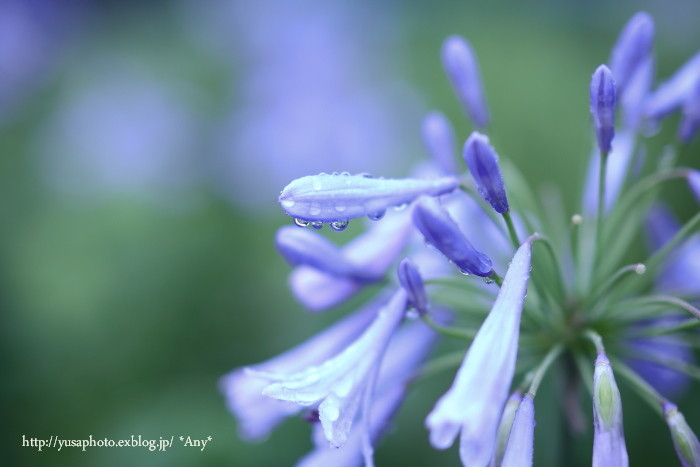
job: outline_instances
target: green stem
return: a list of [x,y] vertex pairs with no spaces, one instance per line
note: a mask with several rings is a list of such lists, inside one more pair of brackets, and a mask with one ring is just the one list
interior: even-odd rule
[[602,230],[605,200],[606,178],[606,173],[608,153],[601,150],[600,156],[597,211],[595,234],[594,259],[593,266],[591,273],[595,274],[600,256],[600,251],[602,243]]
[[592,397],[593,393],[593,383],[592,379],[593,369],[590,363],[582,352],[574,352],[573,354],[574,360],[578,368],[580,375],[581,379]]
[[552,347],[540,364],[536,371],[534,375],[528,392],[534,397],[544,376],[551,365],[561,353],[564,347],[560,344],[558,344]]
[[603,344],[602,338],[598,333],[591,329],[589,329],[584,332],[584,336],[590,340],[594,345],[598,354],[605,354],[605,350]]
[[663,417],[663,412],[662,407],[666,399],[662,396],[650,385],[635,372],[618,359],[611,357],[611,360],[615,373],[622,375],[630,385],[652,408],[656,413]]
[[700,320],[691,318],[672,326],[663,326],[648,328],[638,332],[631,334],[631,336],[638,337],[647,337],[665,335],[674,334],[686,331],[700,327]]
[[421,318],[430,328],[439,333],[445,336],[461,340],[471,341],[476,334],[476,330],[462,330],[446,327],[439,324],[432,320],[428,314],[422,314]]
[[592,307],[611,289],[627,274],[634,272],[639,275],[643,274],[647,271],[645,265],[641,263],[637,263],[623,267],[616,272],[592,293],[592,298],[590,302]]
[[501,214],[506,224],[510,238],[512,243],[516,249],[520,247],[520,242],[514,225],[509,211],[507,211]]
[[497,274],[493,269],[491,273],[488,277],[487,275],[487,277],[497,284],[499,288],[502,286],[503,280],[501,276]]

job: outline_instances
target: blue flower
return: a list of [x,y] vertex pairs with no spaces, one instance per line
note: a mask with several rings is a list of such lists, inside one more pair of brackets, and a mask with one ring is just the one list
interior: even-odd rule
[[611,71],[604,65],[600,65],[596,70],[592,77],[590,87],[590,107],[599,148],[602,153],[608,153],[611,148],[611,143],[614,136],[615,118],[616,88]]
[[593,391],[593,414],[594,424],[593,467],[626,467],[629,463],[625,442],[623,428],[621,397],[608,359],[605,353],[599,353],[595,363]]
[[486,277],[493,272],[491,260],[485,255],[477,251],[464,235],[446,210],[442,208],[434,198],[424,197],[417,201],[413,210],[413,220],[415,225],[424,236],[427,242],[439,250],[463,272]]
[[482,85],[477,61],[470,45],[466,40],[458,36],[449,36],[442,45],[442,59],[444,68],[465,111],[477,127],[483,128],[489,125],[490,117]]
[[449,391],[441,397],[426,419],[426,425],[430,431],[430,442],[437,449],[447,449],[453,442],[457,435],[461,433],[460,446],[460,456],[464,465],[487,465],[495,450],[498,423],[509,392],[515,366],[518,344],[520,318],[529,277],[532,240],[527,240],[515,254],[493,308],[480,328],[469,349]]
[[509,207],[502,176],[498,163],[498,157],[495,151],[489,143],[488,137],[477,132],[473,132],[467,140],[464,146],[464,158],[471,174],[475,181],[479,192],[484,199],[499,213],[504,213],[508,211]]
[[444,174],[449,175],[458,173],[455,155],[455,140],[454,131],[448,119],[441,112],[431,112],[425,117],[422,127],[422,137],[429,154]]
[[337,174],[320,174],[299,178],[284,188],[279,197],[279,203],[288,215],[306,222],[329,222],[335,230],[343,230],[350,219],[365,216],[378,219],[382,217],[388,208],[405,205],[422,195],[438,196],[453,191],[458,185],[456,178],[448,177],[432,180],[410,179],[386,179],[374,178],[363,175]]
[[532,394],[526,393],[517,408],[505,451],[502,464],[503,467],[525,467],[532,466],[533,462],[534,435],[535,419],[534,403]]

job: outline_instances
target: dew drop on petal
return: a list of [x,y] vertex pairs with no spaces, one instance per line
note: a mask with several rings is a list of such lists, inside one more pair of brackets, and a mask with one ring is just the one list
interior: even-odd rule
[[335,209],[337,212],[341,212],[345,211],[347,207],[344,205],[337,205],[336,204]]
[[289,208],[293,207],[296,203],[294,200],[288,199],[284,199],[286,200],[282,200],[281,203],[283,207]]
[[309,221],[302,219],[298,218],[294,218],[294,224],[300,227],[306,227],[309,225]]
[[459,271],[462,275],[467,276],[471,275],[469,274],[471,273],[467,271],[462,269],[459,269]]
[[313,216],[316,216],[321,213],[321,207],[320,203],[312,203],[309,209],[309,214]]
[[490,285],[494,283],[495,282],[491,279],[487,277],[484,277],[483,280],[485,284]]
[[385,210],[382,210],[372,213],[367,216],[370,220],[377,221],[383,218],[386,212]]
[[323,227],[323,223],[321,222],[312,222],[311,225],[314,229],[319,230]]
[[394,210],[397,211],[401,211],[405,210],[408,206],[408,203],[404,203],[394,206]]
[[409,320],[415,320],[419,318],[419,314],[417,310],[413,308],[410,308],[406,313],[406,318]]
[[335,221],[330,224],[331,228],[336,231],[343,231],[348,227],[349,223],[348,221]]
[[[312,182],[314,190],[318,191],[322,189],[322,185],[321,181],[318,177],[314,177],[312,180]],[[320,175],[324,175],[326,174],[322,174]]]
[[345,176],[349,176],[351,175],[350,172],[344,171],[343,173],[342,171],[340,175]]

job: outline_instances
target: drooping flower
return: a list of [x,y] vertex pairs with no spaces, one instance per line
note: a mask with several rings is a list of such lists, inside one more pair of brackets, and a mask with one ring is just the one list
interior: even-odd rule
[[488,257],[476,250],[464,235],[446,210],[442,208],[436,199],[425,197],[417,201],[413,210],[413,220],[415,225],[424,236],[427,242],[435,247],[464,272],[486,277],[493,272],[491,261]]
[[676,71],[674,75],[655,89],[647,100],[645,107],[645,112],[647,116],[653,119],[659,119],[664,117],[681,107],[692,87],[700,75],[700,52],[698,52]]
[[466,40],[458,36],[450,36],[444,42],[442,48],[442,59],[444,68],[464,109],[475,125],[481,128],[487,127],[490,121],[490,116],[483,89],[477,61],[470,45]]
[[509,207],[502,176],[498,163],[498,157],[494,149],[489,143],[489,139],[484,135],[474,131],[467,140],[464,146],[464,158],[471,174],[475,181],[479,192],[484,199],[493,207],[496,212],[501,213],[507,212]]
[[[437,334],[419,322],[408,325],[396,332],[389,345],[381,367],[371,411],[369,415],[369,436],[372,443],[376,443],[405,398],[407,388],[418,366],[422,362],[433,347],[437,338]],[[345,444],[340,450],[330,446],[323,436],[321,427],[314,432],[315,449],[299,461],[298,467],[323,467],[330,466],[339,467],[359,465],[362,461],[364,449],[362,439],[366,426],[361,423],[355,423]]]
[[386,179],[374,178],[363,175],[337,174],[320,174],[313,176],[308,176],[297,179],[284,188],[279,197],[279,203],[288,215],[305,222],[329,222],[335,230],[345,229],[348,220],[364,216],[377,219],[382,217],[388,208],[408,204],[421,195],[438,196],[453,191],[458,185],[458,181],[451,176],[432,180],[410,179]]
[[391,336],[403,318],[406,304],[406,293],[400,289],[393,296],[389,303],[379,311],[375,320],[360,337],[338,354],[318,364],[309,366],[293,373],[253,370],[253,374],[271,382],[261,393],[266,396],[304,406],[318,405],[319,417],[327,440],[336,448],[344,445],[363,396],[368,388],[368,380],[381,363],[382,357]]
[[623,431],[622,410],[620,394],[608,359],[605,353],[599,353],[595,363],[593,394],[594,439],[593,444],[593,467],[624,467],[629,464]]
[[508,440],[502,463],[502,467],[527,467],[532,466],[533,462],[534,436],[534,429],[535,425],[534,414],[534,404],[533,397],[530,393],[526,393],[522,399],[517,409]]
[[220,385],[230,411],[239,419],[239,433],[244,439],[257,440],[265,438],[275,426],[287,417],[297,413],[302,407],[290,402],[277,400],[262,395],[262,391],[270,382],[255,376],[255,372],[293,373],[307,366],[319,364],[342,350],[359,336],[373,320],[382,304],[381,300],[375,300],[307,341],[270,360],[248,367],[252,372],[244,368],[238,368],[222,378]]
[[430,442],[436,449],[445,449],[451,445],[460,433],[460,456],[464,465],[487,465],[495,450],[498,425],[503,408],[507,399],[514,371],[518,344],[520,318],[529,278],[532,236],[515,253],[493,308],[479,330],[470,347],[449,391],[443,395],[426,419],[426,425],[430,431]]
[[590,87],[590,107],[599,148],[601,152],[607,154],[611,149],[611,143],[615,133],[615,114],[616,92],[615,83],[611,72],[605,65],[601,65],[596,70],[592,77]]

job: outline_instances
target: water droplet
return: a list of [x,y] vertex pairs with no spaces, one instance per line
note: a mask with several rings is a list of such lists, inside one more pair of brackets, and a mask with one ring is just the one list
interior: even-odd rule
[[381,220],[384,216],[386,212],[385,210],[381,210],[367,215],[367,217],[371,220],[376,221]]
[[330,175],[337,176],[339,175],[339,172],[335,171]]
[[343,176],[349,176],[351,175],[350,172],[344,171],[343,173],[342,171],[340,175]]
[[311,225],[314,229],[319,230],[323,227],[323,223],[321,222],[312,222]]
[[330,224],[331,228],[336,231],[343,231],[348,227],[349,223],[348,221],[335,221]]
[[312,203],[309,209],[309,213],[313,216],[316,216],[321,213],[321,207],[320,203]]
[[467,276],[469,276],[471,273],[465,270],[461,269],[459,269],[459,271],[462,275]]
[[362,173],[358,175],[362,176],[364,178],[374,178],[374,176],[369,173]]
[[398,212],[398,211],[402,211],[406,209],[408,207],[408,203],[404,203],[394,206],[394,210]]
[[296,203],[294,200],[288,199],[283,199],[281,203],[283,207],[289,208],[293,207]]
[[419,314],[417,310],[413,308],[410,308],[406,313],[406,318],[410,320],[415,320],[419,318]]
[[346,210],[347,208],[346,206],[342,205],[337,205],[336,204],[335,209],[337,212],[342,212]]
[[485,284],[489,285],[494,283],[494,281],[488,277],[484,277],[483,280]]
[[322,189],[322,184],[320,179],[316,177],[312,179],[312,183],[314,190],[318,191]]
[[297,218],[295,218],[294,221],[295,224],[300,227],[306,227],[309,225],[309,221],[303,219]]

